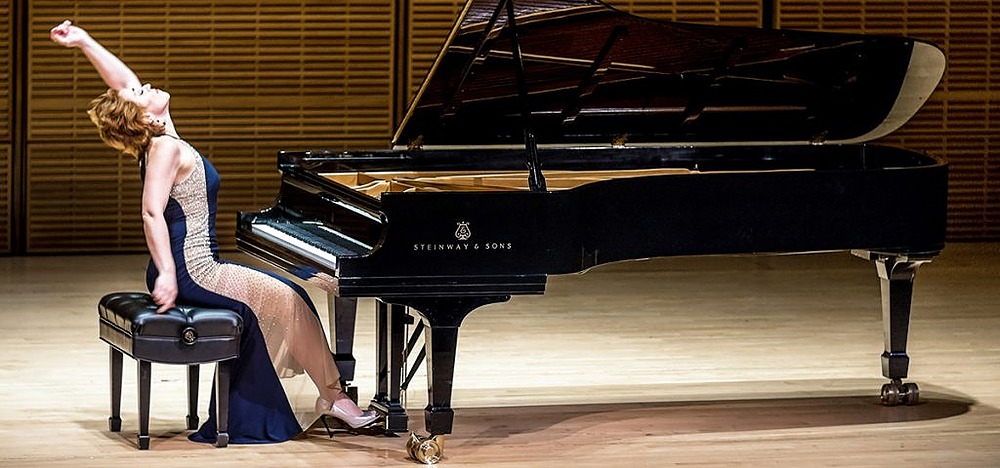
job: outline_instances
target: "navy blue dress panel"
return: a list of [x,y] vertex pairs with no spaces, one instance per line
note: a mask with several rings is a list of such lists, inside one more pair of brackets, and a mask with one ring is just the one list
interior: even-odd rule
[[[230,379],[228,431],[231,443],[240,444],[269,443],[286,441],[301,433],[303,428],[299,425],[277,376],[255,315],[249,307],[242,303],[200,287],[193,282],[185,270],[178,267],[178,303],[202,307],[224,308],[236,311],[243,317],[244,329],[241,339],[240,354],[231,368]],[[217,428],[215,417],[215,389],[213,384],[209,407],[209,417],[196,432],[188,437],[197,442],[215,443]],[[151,261],[147,269],[147,286],[151,289],[158,272]],[[294,288],[299,289],[298,285],[290,284]]]
[[[217,197],[220,181],[218,173],[208,160],[199,156],[200,165],[195,171],[199,177],[203,174],[204,186],[187,192],[201,193],[196,203],[175,200],[173,190],[164,213],[177,275],[178,295],[176,303],[205,307],[227,308],[236,311],[243,317],[244,325],[239,356],[231,370],[228,431],[231,443],[269,443],[289,440],[303,431],[283,389],[254,311],[246,304],[227,296],[225,291],[207,290],[191,271],[186,258],[208,258],[209,267],[235,264],[219,260],[215,231]],[[190,436],[192,441],[212,443],[216,439],[215,394],[213,385],[209,417],[199,430]],[[287,279],[269,272],[240,265],[240,267],[264,273],[283,282],[303,298],[315,314],[315,308],[304,289]],[[198,211],[194,207],[207,205],[207,220],[201,212],[201,222],[194,229],[188,222],[190,211]],[[146,274],[147,287],[152,290],[158,272],[151,259]],[[205,265],[199,265],[198,272],[206,270]],[[201,239],[193,247],[191,239]]]

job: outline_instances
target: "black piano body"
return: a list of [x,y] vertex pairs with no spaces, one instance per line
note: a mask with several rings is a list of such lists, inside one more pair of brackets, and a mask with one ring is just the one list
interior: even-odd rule
[[883,401],[888,404],[916,402],[918,387],[901,381],[907,376],[906,342],[914,276],[918,266],[933,259],[945,246],[948,166],[938,158],[906,149],[867,143],[905,124],[937,86],[945,58],[934,46],[912,39],[700,26],[652,21],[621,13],[593,0],[472,0],[466,7],[395,136],[393,149],[362,151],[282,151],[277,158],[283,180],[276,204],[261,211],[240,213],[237,246],[303,278],[320,280],[337,298],[379,298],[379,380],[374,406],[386,412],[389,430],[405,430],[406,417],[398,399],[403,348],[399,307],[415,309],[422,321],[428,378],[426,428],[433,436],[452,432],[451,391],[458,331],[463,319],[479,306],[508,300],[512,295],[544,293],[547,276],[580,272],[606,263],[653,257],[848,251],[875,263],[881,282],[885,340]]
[[[308,279],[317,269],[334,276],[330,285],[343,297],[448,297],[543,293],[546,275],[580,272],[605,263],[662,256],[781,253],[864,250],[886,255],[933,257],[943,248],[946,168],[938,159],[895,147],[871,145],[826,146],[760,146],[538,150],[547,170],[581,173],[610,169],[632,173],[563,190],[483,190],[471,185],[468,191],[385,192],[377,202],[320,174],[386,171],[390,173],[524,172],[523,151],[503,150],[392,151],[328,154],[321,152],[285,153],[279,155],[284,179],[278,204],[264,212],[243,215],[239,240],[242,249],[280,264],[286,270]],[[248,234],[270,219],[297,229],[295,220],[338,228],[325,242],[329,247],[342,237],[341,253],[332,250],[328,265],[317,264],[279,243]],[[657,175],[634,175],[648,169],[678,169]],[[483,168],[482,159],[490,158],[490,169]]]

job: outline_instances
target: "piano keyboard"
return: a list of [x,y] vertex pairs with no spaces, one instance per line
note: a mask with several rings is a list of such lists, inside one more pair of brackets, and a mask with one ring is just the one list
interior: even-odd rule
[[251,225],[251,231],[262,238],[282,245],[327,268],[334,272],[337,268],[337,259],[341,256],[353,256],[371,251],[372,247],[359,242],[321,224],[313,223],[269,222],[265,220],[260,220]]

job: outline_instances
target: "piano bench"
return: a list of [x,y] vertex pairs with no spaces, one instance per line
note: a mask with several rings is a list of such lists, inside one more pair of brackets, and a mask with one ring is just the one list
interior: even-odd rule
[[138,449],[149,449],[149,416],[151,363],[178,364],[187,365],[188,393],[187,429],[193,430],[198,428],[197,400],[200,364],[216,363],[215,383],[216,395],[217,447],[228,446],[228,398],[231,362],[238,357],[243,324],[241,316],[232,310],[194,307],[180,305],[162,313],[155,312],[157,308],[149,294],[130,292],[118,292],[105,295],[98,304],[100,339],[110,345],[111,415],[109,419],[109,431],[121,432],[120,406],[121,400],[123,352],[137,361],[139,430],[138,435]]

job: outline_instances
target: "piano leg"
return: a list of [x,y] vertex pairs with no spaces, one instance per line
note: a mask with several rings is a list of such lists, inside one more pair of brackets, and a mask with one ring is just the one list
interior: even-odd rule
[[427,325],[424,336],[426,356],[425,360],[428,379],[428,404],[425,408],[425,428],[430,435],[426,438],[412,434],[407,444],[407,449],[411,458],[424,463],[431,464],[436,463],[444,454],[443,436],[452,432],[454,413],[451,404],[459,327],[466,316],[474,310],[484,305],[508,301],[511,296],[487,296],[483,297],[414,298],[404,300],[394,299],[394,302],[403,303],[417,311],[422,317]]
[[353,352],[353,344],[355,331],[357,300],[353,298],[341,298],[331,293],[328,297],[328,309],[330,332],[335,363],[340,374],[341,383],[347,394],[356,402],[358,402],[357,387],[349,385],[354,380],[356,361]]
[[884,350],[881,356],[882,373],[892,381],[882,386],[880,398],[884,405],[893,406],[900,404],[911,405],[919,402],[919,387],[914,383],[903,383],[902,379],[907,377],[909,358],[906,352],[913,287],[916,271],[921,264],[930,261],[930,257],[911,258],[904,256],[867,255],[875,262],[880,280],[882,303]]
[[401,392],[404,357],[405,326],[411,321],[404,305],[389,304],[377,299],[376,304],[376,371],[376,392],[370,406],[385,415],[385,432],[406,432],[408,425],[408,417],[402,403]]

